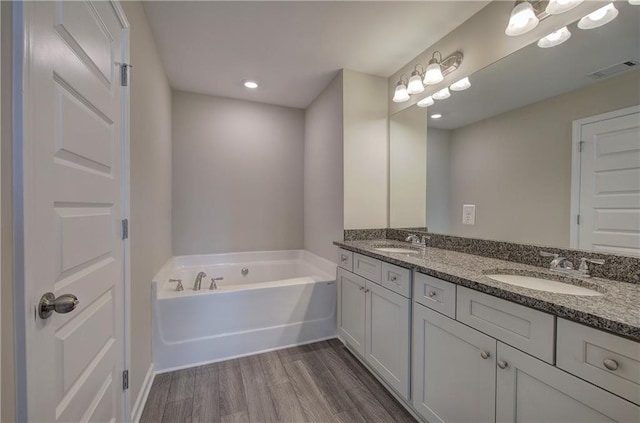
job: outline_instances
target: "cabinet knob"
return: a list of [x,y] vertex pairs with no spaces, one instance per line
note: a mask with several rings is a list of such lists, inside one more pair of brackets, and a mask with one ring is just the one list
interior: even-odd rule
[[617,361],[613,359],[605,359],[603,362],[604,366],[609,370],[613,371],[617,370],[619,365]]
[[429,297],[432,298],[436,296],[437,295],[436,291],[430,291],[428,294]]
[[500,369],[506,369],[504,368],[508,367],[508,363],[506,361],[502,360],[498,360],[497,364]]
[[367,293],[371,291],[369,289],[365,289],[365,293]]
[[487,359],[489,358],[491,354],[489,353],[491,352],[485,351],[484,350],[480,352],[481,357],[486,360]]
[[390,281],[395,282],[397,280],[397,276],[393,275],[390,277]]
[[346,255],[342,254],[341,256],[341,260],[342,262],[346,262],[348,258]]
[[365,287],[363,286],[359,288],[361,290],[359,291],[364,291],[365,289]]

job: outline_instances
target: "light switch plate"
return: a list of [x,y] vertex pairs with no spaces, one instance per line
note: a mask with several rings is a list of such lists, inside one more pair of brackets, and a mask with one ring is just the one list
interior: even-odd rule
[[462,224],[467,225],[475,225],[476,207],[475,205],[463,205],[463,211]]

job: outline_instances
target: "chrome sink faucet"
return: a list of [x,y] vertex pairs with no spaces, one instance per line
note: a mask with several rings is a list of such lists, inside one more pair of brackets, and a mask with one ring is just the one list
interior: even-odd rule
[[578,269],[574,269],[574,266],[572,262],[566,258],[558,254],[540,251],[540,256],[545,257],[551,257],[553,258],[550,264],[549,270],[554,272],[570,274],[587,278],[591,277],[590,269],[588,263],[601,265],[605,263],[605,261],[600,259],[594,259],[582,258]]
[[197,291],[201,289],[201,283],[203,278],[206,277],[206,273],[201,271],[201,272],[198,273],[195,280],[193,288],[194,291]]
[[426,241],[430,239],[431,238],[430,236],[422,235],[422,237],[417,237],[419,236],[415,234],[411,234],[404,240],[407,242],[411,242],[413,246],[426,247]]

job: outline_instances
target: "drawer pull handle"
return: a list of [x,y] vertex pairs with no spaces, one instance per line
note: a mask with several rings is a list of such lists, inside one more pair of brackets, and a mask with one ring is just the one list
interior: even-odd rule
[[508,363],[506,361],[502,360],[498,360],[497,364],[500,369],[506,369],[504,368],[508,367]]
[[428,294],[428,295],[430,298],[434,298],[437,294],[436,291],[430,291]]
[[491,352],[485,351],[484,350],[480,352],[481,357],[486,360],[487,359],[489,358],[491,354],[489,353]]
[[347,262],[348,257],[346,255],[342,254],[341,255],[341,260],[343,263]]
[[604,366],[609,370],[613,371],[617,370],[619,365],[617,361],[612,359],[605,359],[603,362]]
[[393,275],[390,277],[390,281],[395,282],[397,280],[397,276]]

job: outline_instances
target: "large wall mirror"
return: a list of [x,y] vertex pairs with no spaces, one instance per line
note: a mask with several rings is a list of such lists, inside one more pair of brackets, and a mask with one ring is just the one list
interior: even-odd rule
[[[471,87],[425,109],[413,106],[390,117],[390,227],[428,227],[430,232],[495,240],[613,252],[628,255],[640,255],[640,63],[640,7],[616,1],[620,13],[615,20],[599,28],[582,31],[575,22],[567,28],[573,35],[563,44],[550,48],[540,48],[534,43],[471,75]],[[463,224],[463,207],[468,213]]]

